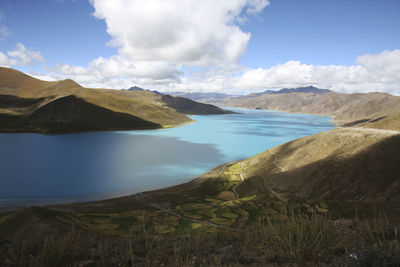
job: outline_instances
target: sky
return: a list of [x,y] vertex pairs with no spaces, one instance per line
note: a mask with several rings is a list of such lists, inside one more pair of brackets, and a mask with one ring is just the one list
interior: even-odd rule
[[236,94],[252,93],[269,89],[291,88],[311,85],[344,93],[380,91],[400,95],[400,0],[202,0],[44,0],[0,0],[0,66],[12,67],[40,79],[49,80],[72,79],[86,87],[121,89],[136,85],[145,88],[165,92],[178,91],[218,92]]

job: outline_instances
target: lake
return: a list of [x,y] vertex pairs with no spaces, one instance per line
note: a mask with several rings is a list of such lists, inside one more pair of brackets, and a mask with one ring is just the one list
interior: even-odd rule
[[24,133],[12,134],[0,134],[0,206],[54,203],[95,200],[126,195],[146,190],[155,189],[177,184],[187,181],[218,165],[252,156],[269,148],[295,139],[331,129],[333,125],[329,117],[258,110],[227,108],[242,114],[189,116],[197,122],[174,128],[154,130],[99,132],[58,135],[51,136],[39,134]]

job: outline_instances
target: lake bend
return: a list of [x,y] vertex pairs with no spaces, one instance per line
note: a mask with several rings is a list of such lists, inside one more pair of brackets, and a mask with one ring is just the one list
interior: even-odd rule
[[295,139],[328,130],[334,127],[329,117],[262,110],[227,108],[241,114],[190,116],[195,122],[183,126],[165,129],[128,131],[98,132],[57,135],[47,135],[28,133],[0,134],[0,206],[31,205],[97,200],[121,196],[183,183],[221,164],[249,157],[273,147]]

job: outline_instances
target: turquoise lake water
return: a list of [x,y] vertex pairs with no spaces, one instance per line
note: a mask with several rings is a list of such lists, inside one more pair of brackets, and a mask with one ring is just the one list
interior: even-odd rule
[[0,206],[95,200],[125,195],[152,189],[160,188],[185,182],[218,165],[252,156],[269,148],[295,139],[331,129],[333,125],[328,117],[286,113],[271,111],[228,108],[242,114],[191,116],[196,122],[184,126],[167,129],[136,131],[97,132],[49,136],[38,134],[0,134]]

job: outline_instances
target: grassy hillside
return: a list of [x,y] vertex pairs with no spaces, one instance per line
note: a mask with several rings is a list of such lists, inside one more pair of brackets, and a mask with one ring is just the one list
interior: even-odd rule
[[[69,133],[74,132],[104,130],[146,129],[160,128],[159,125],[125,113],[117,112],[97,106],[75,96],[71,95],[69,96],[61,97],[39,107],[32,113],[27,116],[23,115],[0,114],[0,122],[3,132],[37,132],[49,134]],[[24,101],[19,101],[16,103],[21,103]]]
[[[60,118],[68,118],[72,114],[82,116],[91,116],[82,118],[82,121],[91,121],[90,126],[83,127],[82,130],[140,129],[144,127],[143,122],[146,121],[152,127],[169,127],[192,121],[185,114],[219,114],[230,113],[215,106],[203,104],[186,99],[169,97],[146,91],[125,91],[84,88],[70,79],[60,81],[50,82],[39,80],[13,69],[0,67],[0,112],[3,122],[7,122],[0,130],[4,132],[19,131],[28,131],[49,132],[44,129],[51,129],[62,128],[62,131],[49,131],[54,132],[69,132],[67,127],[71,127],[70,132],[79,131],[77,123],[73,125],[65,120],[60,121],[54,126],[49,125],[50,121],[45,123],[44,119],[52,117],[53,108],[45,108],[40,111],[36,110],[44,105],[48,107],[56,107]],[[67,96],[73,96],[75,100],[73,106],[63,103]],[[107,111],[109,115],[101,117],[95,114],[95,110]],[[91,110],[91,112],[82,112],[69,109],[76,108],[83,110]],[[43,122],[48,126],[43,129]],[[79,104],[85,105],[80,109]],[[44,115],[44,111],[51,112]],[[34,125],[35,121],[41,125]],[[116,120],[115,114],[119,114]],[[26,128],[22,125],[26,122]],[[39,113],[42,117],[38,119]],[[65,123],[62,127],[61,122]]]

